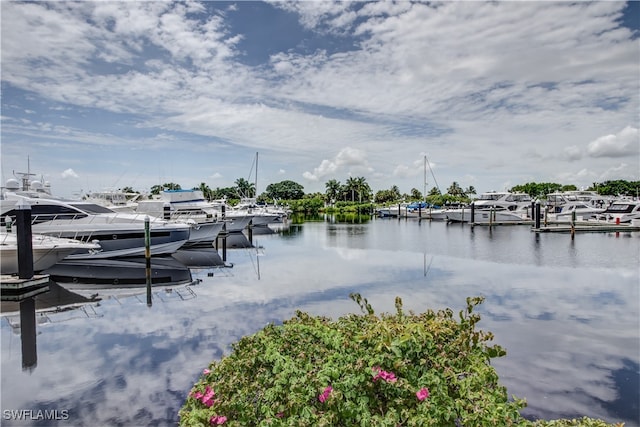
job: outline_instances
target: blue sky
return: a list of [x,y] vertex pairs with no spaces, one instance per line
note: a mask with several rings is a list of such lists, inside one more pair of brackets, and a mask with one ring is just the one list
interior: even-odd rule
[[[12,171],[26,172],[28,157],[32,171],[51,183],[54,193],[64,196],[127,186],[143,192],[158,183],[175,182],[188,189],[203,182],[213,188],[231,186],[238,177],[253,181],[255,153],[259,153],[258,190],[286,179],[301,183],[307,192],[324,191],[327,180],[363,176],[375,192],[396,185],[404,192],[422,188],[425,155],[443,192],[454,180],[463,187],[474,186],[478,192],[503,189],[530,181],[588,185],[610,179],[640,180],[639,114],[640,110],[640,8],[638,2],[370,2],[242,2],[1,2],[2,181],[12,177]],[[427,189],[435,184],[429,171]]]

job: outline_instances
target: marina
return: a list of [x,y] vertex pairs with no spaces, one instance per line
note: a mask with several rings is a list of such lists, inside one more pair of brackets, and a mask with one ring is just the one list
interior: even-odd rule
[[[124,287],[112,286],[119,270],[112,270],[111,282],[91,285],[88,280],[49,282],[50,291],[34,298],[37,341],[26,358],[20,347],[21,332],[17,302],[2,302],[2,369],[3,393],[2,408],[32,408],[36,410],[68,410],[69,420],[37,422],[33,425],[175,425],[179,408],[202,369],[229,352],[232,343],[272,322],[279,324],[299,310],[335,318],[359,309],[347,296],[354,291],[366,297],[377,312],[392,312],[395,295],[403,298],[407,311],[445,308],[462,309],[467,296],[483,295],[480,328],[495,333],[495,342],[506,348],[507,356],[495,360],[495,367],[509,394],[528,399],[523,414],[531,419],[588,416],[637,426],[640,354],[638,337],[640,236],[637,232],[583,233],[572,239],[558,233],[531,233],[531,226],[471,227],[467,224],[359,217],[341,219],[327,215],[313,221],[295,219],[278,228],[229,236],[224,262],[220,246],[200,253],[191,249],[167,264],[188,271],[190,280]],[[84,268],[83,275],[106,278],[105,269]],[[65,276],[73,278],[72,266],[66,266]]]

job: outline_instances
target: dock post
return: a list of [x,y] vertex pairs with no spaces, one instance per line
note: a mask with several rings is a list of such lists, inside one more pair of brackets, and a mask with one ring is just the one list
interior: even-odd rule
[[147,306],[151,307],[152,303],[151,292],[152,279],[151,278],[151,253],[150,248],[151,244],[150,231],[150,219],[148,215],[145,218],[145,252],[146,270],[145,270],[147,297]]
[[418,208],[418,215],[419,221],[418,221],[420,225],[422,218],[422,211],[421,204],[419,201]]
[[401,204],[398,204],[398,218],[400,221],[401,217]]
[[33,262],[32,239],[31,212],[31,206],[23,201],[19,201],[16,205],[16,216],[18,268],[19,278],[24,279],[30,279],[34,276]]
[[571,224],[571,239],[573,240],[575,237],[575,230],[576,214],[576,210],[572,211]]
[[475,204],[476,203],[472,202],[470,207],[471,211],[470,216],[471,214],[470,221],[472,227],[473,227],[475,223]]
[[535,201],[533,201],[531,202],[530,213],[530,218],[531,220],[535,220]]
[[249,241],[253,246],[253,222],[252,224],[253,219],[251,219],[248,224],[248,235]]
[[221,232],[223,237],[222,238],[222,258],[223,262],[227,262],[227,240],[228,232],[226,228],[226,223],[225,223]]
[[535,227],[536,229],[540,229],[540,201],[538,200],[536,200],[535,205]]

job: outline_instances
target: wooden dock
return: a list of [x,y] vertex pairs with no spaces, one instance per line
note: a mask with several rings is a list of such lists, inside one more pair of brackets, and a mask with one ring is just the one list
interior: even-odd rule
[[532,227],[532,231],[539,233],[544,233],[553,232],[560,233],[593,232],[636,232],[640,231],[640,226],[631,224],[616,224],[601,222],[578,222],[573,225],[566,223],[556,223],[543,225],[539,228]]
[[17,276],[3,275],[0,278],[0,285],[1,301],[20,301],[26,298],[34,296],[49,290],[49,275],[36,275],[29,279],[22,279]]

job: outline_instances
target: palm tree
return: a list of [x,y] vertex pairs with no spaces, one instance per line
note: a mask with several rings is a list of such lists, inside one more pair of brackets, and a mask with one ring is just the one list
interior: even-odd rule
[[475,189],[474,186],[469,186],[465,191],[465,193],[467,196],[471,194],[477,194]]
[[390,189],[389,191],[394,195],[393,199],[395,200],[399,200],[401,197],[401,193],[398,186],[397,185],[393,185]]
[[249,182],[243,178],[238,178],[235,182],[236,187],[239,197],[255,197],[255,184]]
[[351,177],[347,179],[345,186],[346,191],[351,193],[351,197],[352,201],[356,201],[356,194],[359,201],[365,200],[368,202],[370,199],[371,190],[369,185],[364,177]]
[[370,199],[371,188],[370,187],[366,181],[367,180],[363,177],[357,177],[356,180],[357,189],[359,197],[359,202],[361,203],[363,199],[367,201],[367,203]]
[[346,182],[345,187],[346,191],[351,193],[351,201],[353,202],[355,199],[355,193],[358,187],[357,179],[353,177],[349,177]]
[[463,190],[458,183],[454,181],[451,185],[447,190],[447,193],[454,196],[463,195],[464,195],[464,191]]
[[209,201],[213,199],[213,192],[209,186],[205,183],[203,182],[195,189],[202,191],[203,194],[205,198]]
[[340,194],[340,191],[342,186],[340,182],[334,179],[332,179],[325,183],[326,191],[326,198],[328,202],[332,204],[336,201]]

